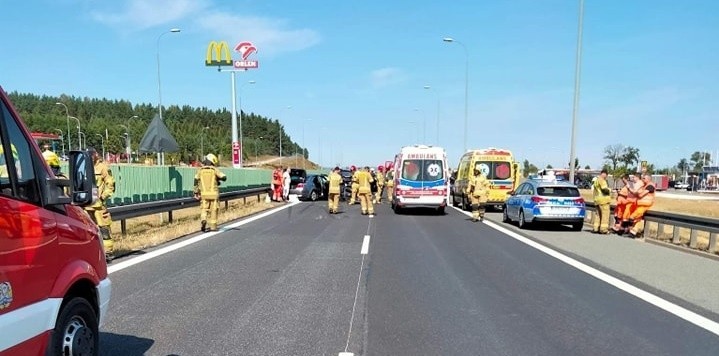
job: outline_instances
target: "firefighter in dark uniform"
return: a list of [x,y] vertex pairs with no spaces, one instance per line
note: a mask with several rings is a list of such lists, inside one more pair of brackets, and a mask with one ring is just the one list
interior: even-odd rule
[[203,166],[199,168],[194,178],[194,195],[196,199],[200,200],[201,204],[201,212],[200,216],[201,222],[201,231],[213,231],[217,230],[217,217],[219,210],[219,181],[226,181],[227,177],[216,167],[219,163],[218,159],[215,155],[210,153],[205,158],[203,162]]

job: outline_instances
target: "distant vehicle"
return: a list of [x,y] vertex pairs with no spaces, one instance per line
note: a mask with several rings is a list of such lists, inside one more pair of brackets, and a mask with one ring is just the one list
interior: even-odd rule
[[400,213],[404,208],[425,207],[435,208],[440,213],[444,213],[447,203],[447,193],[449,185],[449,181],[445,174],[447,165],[446,160],[446,154],[444,148],[422,145],[404,146],[395,157],[394,170],[395,189],[391,194],[391,203],[395,213]]
[[664,191],[668,189],[669,185],[669,177],[666,175],[652,175],[652,180],[657,191]]
[[680,182],[678,181],[674,183],[674,188],[677,189],[689,189],[690,187],[690,185],[689,184],[685,182]]
[[460,206],[469,211],[470,199],[464,192],[469,180],[472,176],[475,168],[480,169],[491,184],[489,196],[487,204],[501,208],[507,199],[507,192],[514,190],[519,180],[520,175],[518,171],[518,166],[509,150],[497,148],[488,148],[484,149],[472,150],[466,152],[460,159],[456,177],[451,193],[452,203],[456,206]]
[[307,176],[305,183],[303,185],[302,191],[297,197],[301,200],[308,200],[315,201],[321,199],[327,199],[329,186],[328,176],[324,174],[320,174],[318,175],[311,175]]
[[289,194],[294,194],[298,195],[301,194],[307,175],[306,169],[290,169],[290,187]]
[[570,224],[573,231],[581,231],[586,213],[586,205],[576,185],[568,182],[545,178],[541,179],[530,179],[519,185],[515,191],[510,193],[504,207],[503,222],[517,222],[519,227],[524,229],[535,223],[551,223]]

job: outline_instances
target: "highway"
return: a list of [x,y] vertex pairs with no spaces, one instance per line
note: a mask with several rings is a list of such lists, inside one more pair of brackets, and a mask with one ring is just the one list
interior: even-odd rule
[[[379,206],[374,219],[359,215],[359,206],[341,205],[342,214],[327,215],[325,202],[292,204],[253,218],[227,225],[218,233],[200,234],[111,263],[113,294],[108,318],[101,331],[101,353],[105,355],[336,355],[342,352],[367,355],[719,355],[719,338],[715,310],[700,308],[692,287],[674,289],[657,284],[651,292],[667,299],[656,300],[621,284],[635,281],[604,267],[604,259],[582,254],[582,245],[562,247],[610,276],[599,278],[588,268],[572,265],[530,244],[555,239],[566,245],[576,233],[555,229],[549,232],[528,232],[529,244],[511,228],[507,230],[498,223],[471,223],[468,216],[452,208],[443,217],[424,210],[395,216],[387,204]],[[706,263],[717,271],[718,262],[673,251],[670,258],[690,263]],[[707,292],[716,300],[717,290]],[[622,255],[616,258],[630,259],[638,257]],[[637,288],[649,287],[639,282]]]

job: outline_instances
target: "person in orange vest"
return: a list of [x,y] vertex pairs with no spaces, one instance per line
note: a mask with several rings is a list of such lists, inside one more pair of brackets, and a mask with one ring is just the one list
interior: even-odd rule
[[275,201],[279,201],[281,200],[282,190],[282,168],[281,166],[276,168],[273,172],[272,181],[272,187],[273,195],[272,200]]
[[627,204],[624,209],[622,219],[621,230],[618,232],[619,234],[628,233],[633,223],[631,220],[631,216],[633,212],[637,209],[637,203],[639,199],[639,193],[643,187],[644,184],[639,175],[630,176],[631,182],[628,188]]
[[644,230],[644,214],[653,206],[655,199],[655,187],[650,175],[645,173],[646,174],[642,174],[642,180],[644,184],[638,195],[637,208],[632,213],[629,219],[632,223],[629,234],[632,238],[636,238],[642,234]]
[[629,175],[625,174],[621,179],[624,185],[619,190],[617,195],[615,208],[614,213],[614,219],[615,223],[612,229],[615,233],[616,232],[622,231],[621,225],[622,225],[623,216],[624,212],[627,207],[628,203],[629,187]]
[[362,215],[370,215],[371,218],[374,214],[374,209],[371,197],[371,183],[375,181],[369,171],[369,167],[365,167],[364,169],[356,172],[355,175],[358,185],[358,193],[360,201],[361,207]]

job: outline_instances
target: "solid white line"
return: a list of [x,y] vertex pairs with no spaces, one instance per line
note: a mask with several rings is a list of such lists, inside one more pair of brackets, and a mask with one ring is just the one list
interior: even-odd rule
[[231,229],[244,225],[263,218],[298,204],[300,202],[295,202],[276,208],[226,226],[216,231],[204,233],[181,242],[170,245],[122,262],[108,266],[108,275],[143,262],[151,259],[190,245]]
[[[651,304],[677,316],[710,332],[719,335],[719,323],[698,314],[666,300],[589,266],[550,248],[534,241],[506,228],[484,219],[484,224],[511,237],[536,249],[592,276]],[[471,216],[471,214],[456,208],[455,209],[466,215]]]
[[361,249],[361,253],[362,255],[366,255],[368,252],[369,245],[370,239],[370,235],[365,235],[363,241]]

